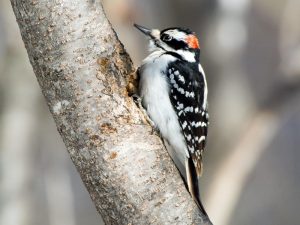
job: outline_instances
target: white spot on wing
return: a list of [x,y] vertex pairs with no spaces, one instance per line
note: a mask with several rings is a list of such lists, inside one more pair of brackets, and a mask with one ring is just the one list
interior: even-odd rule
[[175,83],[174,76],[174,74],[172,72],[170,75],[171,83]]
[[191,139],[191,134],[190,134],[186,136],[186,138],[189,142]]
[[185,78],[181,75],[179,75],[179,81],[181,81],[184,85],[185,81]]
[[198,141],[200,143],[205,140],[206,137],[205,136],[201,136]]
[[193,155],[194,152],[194,146],[190,147],[189,145],[188,148]]

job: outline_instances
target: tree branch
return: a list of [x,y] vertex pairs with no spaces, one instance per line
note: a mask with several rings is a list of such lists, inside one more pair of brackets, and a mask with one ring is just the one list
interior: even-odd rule
[[105,16],[100,2],[76,0],[58,0],[54,1],[40,0],[11,0],[12,4],[31,63],[48,105],[73,162],[86,186],[97,209],[101,214],[106,224],[210,224],[209,220],[201,214],[187,192],[179,175],[157,135],[152,135],[150,126],[143,123],[141,114],[127,94],[126,90],[127,78],[134,70],[131,60],[116,36]]

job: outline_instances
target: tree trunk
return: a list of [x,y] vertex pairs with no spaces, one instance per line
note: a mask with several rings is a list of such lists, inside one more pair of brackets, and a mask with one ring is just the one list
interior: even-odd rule
[[53,1],[41,0],[11,0],[14,11],[29,58],[50,110],[70,155],[97,209],[101,214],[106,224],[210,224],[209,219],[199,212],[187,191],[176,169],[157,135],[151,133],[151,127],[143,122],[141,114],[127,94],[126,87],[128,75],[134,72],[134,68],[130,58],[117,38],[104,14],[101,3],[90,0],[57,0]]

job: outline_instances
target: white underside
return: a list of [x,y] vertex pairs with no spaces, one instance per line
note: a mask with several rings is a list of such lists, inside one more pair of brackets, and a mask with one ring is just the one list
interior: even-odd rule
[[200,68],[198,68],[201,73],[202,73],[204,81],[204,96],[202,108],[205,110],[207,109],[207,96],[208,92],[206,78],[205,73],[200,63],[198,66]]
[[167,64],[176,60],[176,58],[163,52],[164,51],[157,50],[150,54],[142,63],[140,77],[140,94],[143,104],[146,109],[149,116],[158,128],[163,138],[166,139],[172,148],[167,147],[169,153],[174,160],[180,161],[181,165],[185,165],[185,158],[189,156],[186,145],[176,113],[174,110],[169,98],[169,87],[166,78],[161,71],[166,71]]

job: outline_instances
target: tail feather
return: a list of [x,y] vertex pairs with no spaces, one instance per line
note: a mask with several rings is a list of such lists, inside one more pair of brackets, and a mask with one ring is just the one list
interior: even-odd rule
[[193,199],[197,205],[199,209],[204,215],[208,217],[208,216],[203,206],[200,198],[199,183],[199,177],[194,164],[191,158],[187,158],[185,162],[186,173],[188,189]]

